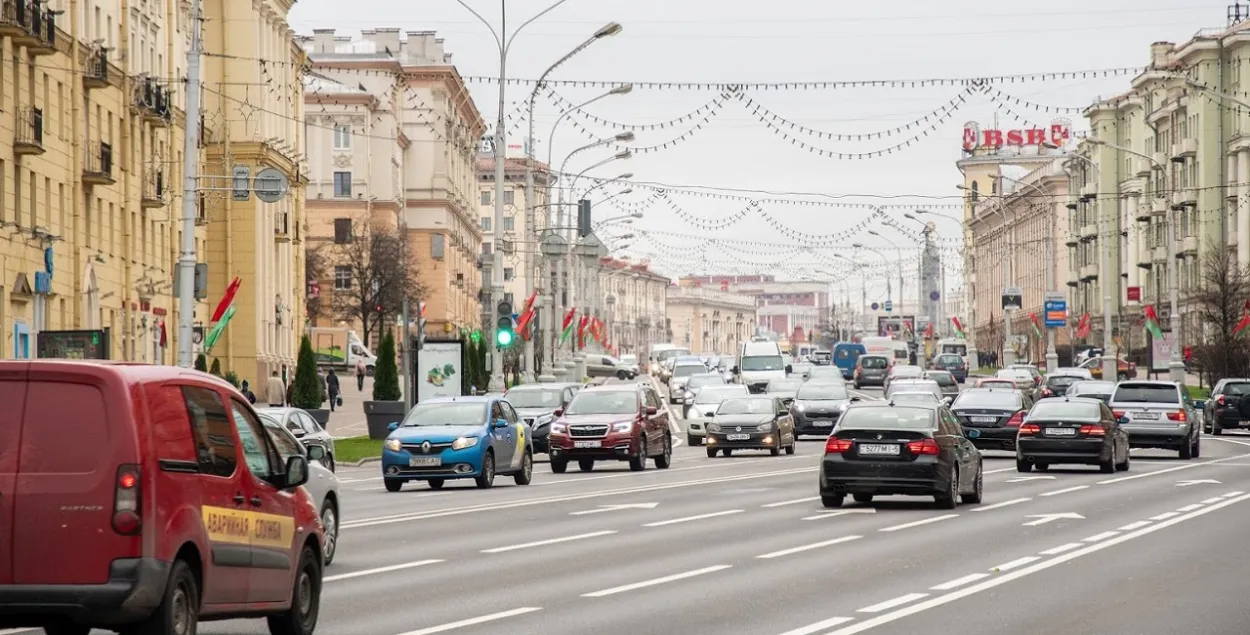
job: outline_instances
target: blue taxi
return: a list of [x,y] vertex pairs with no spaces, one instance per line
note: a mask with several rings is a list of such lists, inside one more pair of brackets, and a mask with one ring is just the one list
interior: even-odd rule
[[511,475],[517,485],[530,485],[533,472],[533,441],[531,431],[508,402],[497,396],[478,397],[447,397],[431,399],[416,405],[402,421],[390,424],[390,433],[384,443],[381,464],[385,486],[388,492],[398,492],[406,481],[427,481],[432,489],[441,489],[448,479],[474,479],[478,488],[491,488],[497,474]]

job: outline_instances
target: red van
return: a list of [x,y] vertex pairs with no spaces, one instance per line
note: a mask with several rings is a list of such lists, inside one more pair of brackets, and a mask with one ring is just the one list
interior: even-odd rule
[[265,616],[274,635],[310,635],[316,627],[322,581],[322,529],[317,511],[301,486],[308,478],[307,458],[297,455],[284,464],[247,400],[227,383],[208,374],[176,367],[100,362],[39,360],[0,362],[0,628],[42,627],[48,635],[86,635],[94,627],[145,635],[191,633],[199,620]]

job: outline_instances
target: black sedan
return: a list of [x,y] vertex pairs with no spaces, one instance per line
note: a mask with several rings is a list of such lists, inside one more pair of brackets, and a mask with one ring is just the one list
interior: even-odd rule
[[965,435],[976,436],[975,429],[966,433],[945,405],[860,403],[848,408],[826,443],[819,474],[819,490],[823,506],[832,508],[841,507],[847,494],[851,494],[857,502],[868,503],[877,495],[933,496],[939,508],[954,509],[961,499],[966,504],[980,504],[983,493],[983,473],[982,456]]
[[1103,473],[1128,470],[1130,465],[1128,434],[1122,429],[1113,413],[1105,403],[1095,399],[1066,397],[1040,400],[1032,409],[1020,429],[1017,450],[1017,472],[1030,472],[1034,466],[1043,471],[1053,464],[1075,464],[1098,465]]
[[1014,450],[1018,430],[1022,424],[1025,416],[1032,404],[1029,398],[1016,390],[993,388],[974,388],[963,392],[951,405],[951,409],[958,420],[964,427],[977,429],[980,434],[972,441],[979,449]]
[[725,456],[731,456],[734,450],[769,450],[773,456],[778,456],[783,448],[787,454],[795,454],[797,438],[795,434],[793,418],[779,398],[760,395],[756,396],[729,398],[721,403],[714,417],[707,427],[707,457],[716,457],[718,451]]
[[1070,386],[1085,379],[1082,375],[1074,373],[1065,373],[1061,370],[1047,375],[1041,387],[1041,391],[1040,395],[1042,398],[1059,397],[1065,396]]
[[833,384],[807,383],[799,390],[794,401],[790,406],[790,412],[793,417],[796,435],[819,435],[825,438],[829,435],[838,419],[846,408],[853,402],[858,402],[860,398],[851,396],[844,385]]
[[1250,427],[1250,379],[1242,378],[1226,378],[1217,382],[1205,404],[1204,411],[1204,431],[1221,436],[1224,430]]

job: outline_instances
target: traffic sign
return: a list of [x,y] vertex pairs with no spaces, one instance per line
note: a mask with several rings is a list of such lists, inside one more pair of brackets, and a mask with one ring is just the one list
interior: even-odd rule
[[1018,287],[1005,287],[1002,292],[1002,308],[1005,310],[1018,310],[1022,308],[1022,289]]
[[888,300],[884,302],[884,309],[887,313],[892,311],[892,301]]
[[876,302],[874,302],[870,304],[871,310],[876,311],[880,309],[881,305]]
[[932,301],[937,301],[940,299],[941,295],[939,291],[934,290],[930,293],[929,298]]
[[1059,328],[1067,325],[1067,317],[1066,298],[1064,292],[1046,292],[1044,298],[1044,310],[1045,314],[1044,325],[1048,328]]

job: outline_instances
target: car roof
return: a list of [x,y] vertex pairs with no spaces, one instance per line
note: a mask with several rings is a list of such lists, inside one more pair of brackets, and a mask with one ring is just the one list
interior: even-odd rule
[[484,396],[455,396],[435,397],[422,402],[422,404],[441,403],[451,403],[455,402],[466,403],[487,403],[499,399],[499,397],[488,395]]
[[1141,385],[1159,386],[1163,386],[1175,388],[1179,388],[1179,384],[1176,382],[1164,380],[1129,380],[1127,381],[1119,382],[1118,386],[1130,385],[1143,386]]
[[875,401],[867,402],[861,401],[851,405],[850,409],[877,409],[897,407],[916,408],[921,408],[929,410],[935,410],[943,405],[939,403],[914,403],[910,402],[903,406],[898,406],[888,401]]
[[507,391],[510,392],[541,390],[561,389],[573,386],[579,386],[579,383],[557,382],[551,383],[544,383],[522,384],[514,386]]
[[1052,403],[1061,401],[1065,402],[1082,403],[1094,405],[1099,405],[1104,403],[1101,400],[1092,398],[1078,397],[1051,397],[1053,398],[1042,399],[1037,403]]
[[638,391],[643,387],[643,383],[637,384],[614,384],[588,385],[577,394],[592,392],[611,392]]

